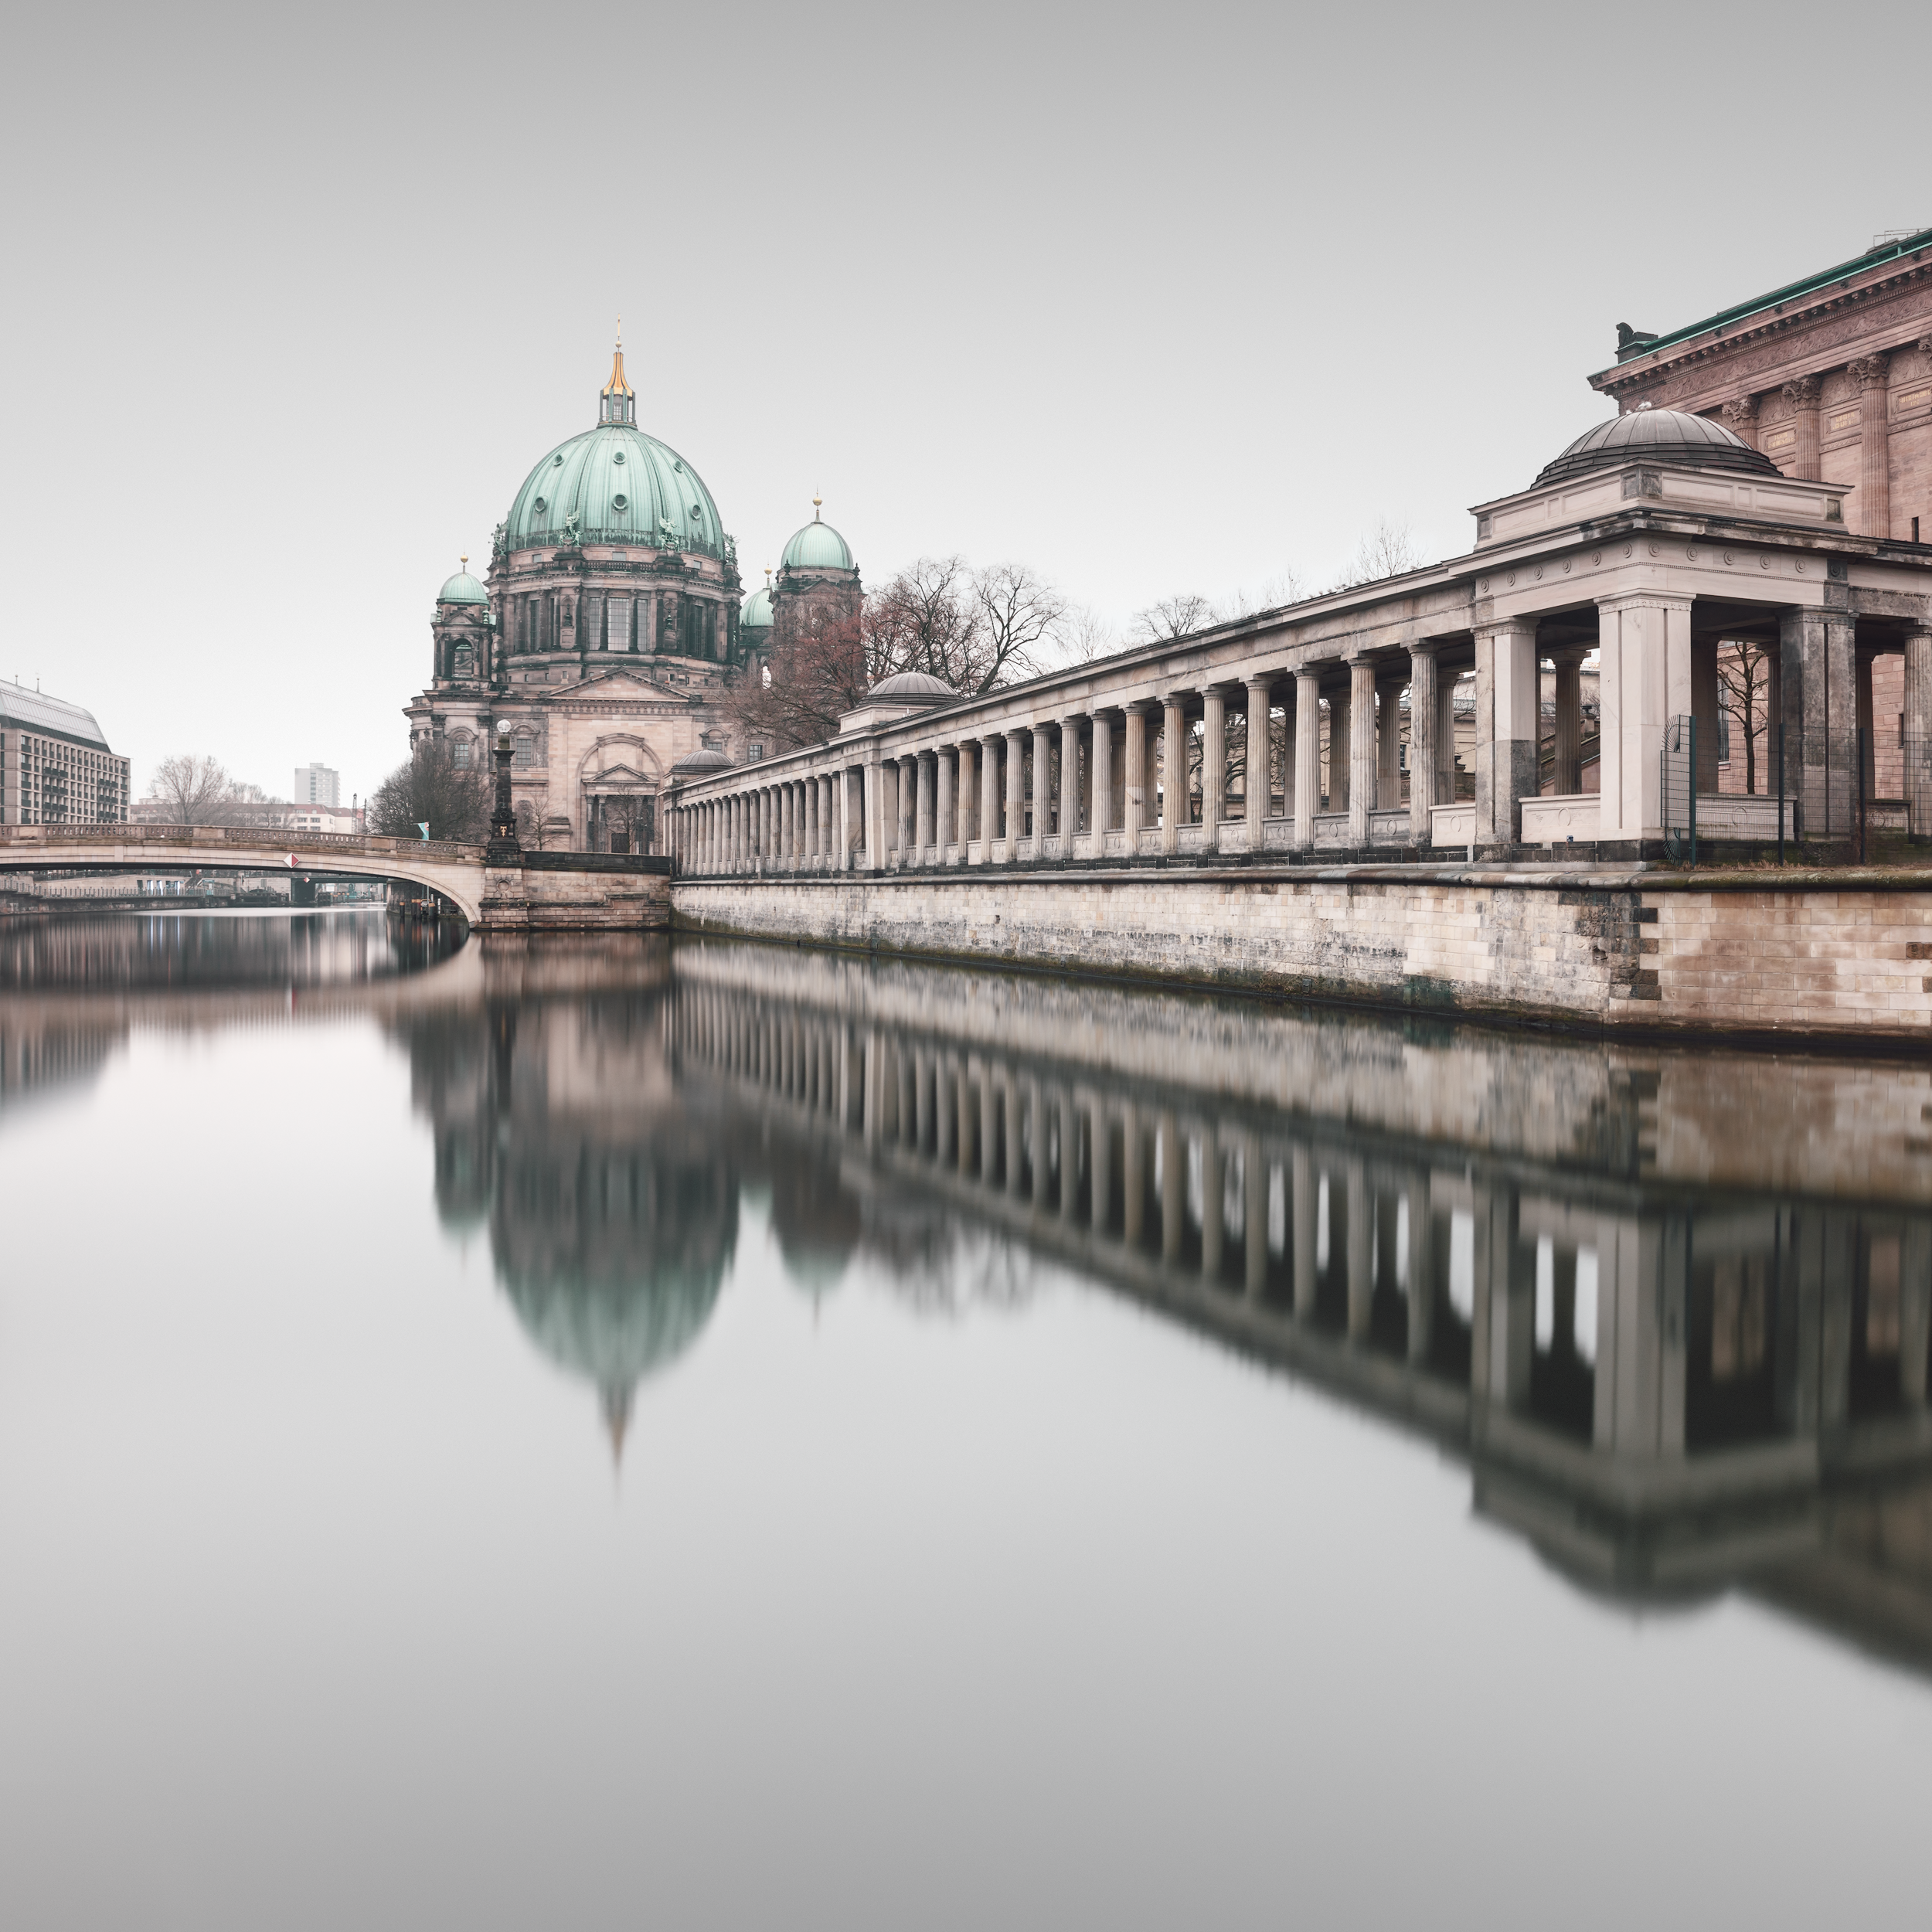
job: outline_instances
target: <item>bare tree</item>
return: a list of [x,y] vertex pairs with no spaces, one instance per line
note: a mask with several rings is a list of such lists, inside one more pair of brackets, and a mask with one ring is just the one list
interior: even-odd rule
[[209,755],[189,753],[170,755],[161,760],[151,778],[145,802],[166,807],[170,822],[185,825],[225,825],[240,822],[246,815],[243,808],[262,800],[260,788],[235,781],[219,760]]
[[975,694],[1004,682],[1014,675],[1033,675],[1046,668],[1046,660],[1054,656],[1069,614],[1065,599],[1027,565],[1008,563],[990,566],[975,573],[972,589],[979,610],[980,681],[970,688]]
[[1189,593],[1170,597],[1134,614],[1131,633],[1136,643],[1156,644],[1185,637],[1216,621],[1216,613],[1210,600],[1202,594]]
[[1354,558],[1332,587],[1338,591],[1375,582],[1420,567],[1424,560],[1406,524],[1394,524],[1383,518],[1362,539]]
[[746,743],[761,744],[768,756],[826,741],[836,733],[841,715],[854,709],[879,676],[906,666],[879,659],[869,641],[865,617],[819,611],[808,613],[802,629],[774,648],[764,668],[740,679],[730,689],[726,702],[734,726]]
[[1118,651],[1123,646],[1111,624],[1090,605],[1066,606],[1056,639],[1057,658],[1063,665],[1087,664]]
[[410,757],[386,778],[371,796],[366,811],[370,832],[400,838],[419,838],[420,825],[427,822],[430,838],[475,842],[487,838],[493,803],[493,781],[484,766],[457,767],[445,741],[425,738],[415,747]]
[[939,678],[963,694],[976,695],[997,681],[1000,667],[985,636],[985,621],[971,572],[961,558],[955,556],[941,559],[920,558],[865,598],[864,624],[867,656],[876,675],[916,669]]
[[1757,791],[1757,734],[1760,716],[1767,723],[1771,655],[1766,645],[1747,641],[1727,641],[1719,646],[1717,666],[1721,708],[1743,733],[1745,750],[1746,791],[1754,794]]

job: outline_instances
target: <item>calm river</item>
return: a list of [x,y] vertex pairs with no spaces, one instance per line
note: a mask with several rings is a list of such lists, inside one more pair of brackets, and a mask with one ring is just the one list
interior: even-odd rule
[[0,922],[0,1918],[18,1927],[1735,1926],[1910,1924],[1924,1908],[1932,1747],[1932,1064],[1658,1051],[704,941],[394,942],[379,911]]

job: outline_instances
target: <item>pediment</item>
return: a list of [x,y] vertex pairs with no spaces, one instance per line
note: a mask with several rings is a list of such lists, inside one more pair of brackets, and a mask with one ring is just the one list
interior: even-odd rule
[[667,687],[655,679],[628,671],[600,672],[577,682],[558,686],[544,695],[551,699],[593,699],[613,702],[641,699],[658,702],[666,695]]
[[628,764],[620,763],[607,765],[595,773],[585,773],[582,782],[587,787],[608,784],[627,784],[652,785],[657,781],[651,775]]

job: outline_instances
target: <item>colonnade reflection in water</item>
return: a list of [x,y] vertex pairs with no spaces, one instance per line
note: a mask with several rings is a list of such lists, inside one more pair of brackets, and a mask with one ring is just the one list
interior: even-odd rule
[[486,950],[481,1003],[399,1014],[420,1105],[435,1121],[437,1202],[448,1223],[487,1223],[500,1280],[537,1346],[594,1387],[617,1447],[639,1384],[699,1336],[730,1274],[743,1190],[769,1188],[774,1233],[794,1281],[821,1294],[864,1254],[919,1303],[951,1297],[961,1253],[996,1258],[976,1286],[1021,1296],[1031,1264],[1050,1260],[1434,1441],[1471,1466],[1475,1503],[1587,1587],[1648,1600],[1740,1587],[1923,1668],[1932,1665],[1932,1080],[1920,1066],[1654,1053],[1033,980],[682,939],[675,946]]

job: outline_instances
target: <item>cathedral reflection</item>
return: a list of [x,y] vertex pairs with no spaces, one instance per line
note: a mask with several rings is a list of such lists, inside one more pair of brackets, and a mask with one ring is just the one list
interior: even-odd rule
[[1921,1668],[1932,1665],[1932,1185],[1920,1139],[1932,1077],[1906,1064],[1780,1062],[1541,1041],[686,939],[483,948],[478,998],[399,1012],[419,1104],[434,1123],[438,1209],[450,1226],[486,1228],[499,1282],[536,1346],[594,1389],[617,1449],[639,1386],[693,1345],[731,1271],[743,1199],[763,1200],[787,1274],[828,1321],[856,1260],[917,1308],[944,1312],[971,1298],[1024,1301],[1037,1263],[1056,1263],[1433,1440],[1470,1467],[1475,1504],[1587,1588],[1666,1602],[1739,1587]]

